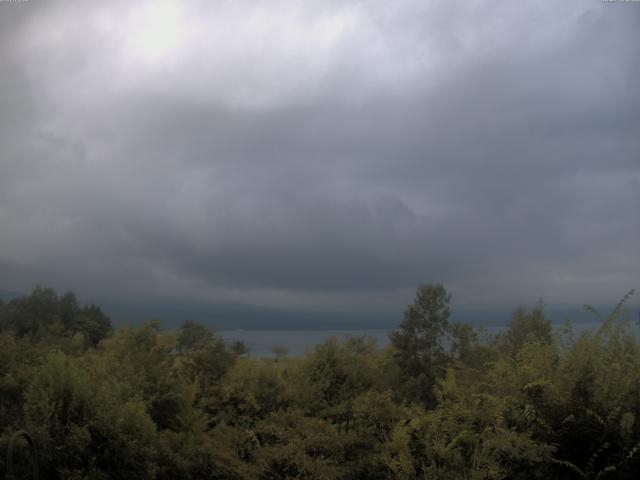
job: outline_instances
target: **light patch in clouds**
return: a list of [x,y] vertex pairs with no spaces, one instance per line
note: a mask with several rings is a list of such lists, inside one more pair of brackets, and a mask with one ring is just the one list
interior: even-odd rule
[[169,58],[180,54],[188,40],[189,25],[184,12],[179,3],[168,0],[163,0],[152,3],[141,4],[134,9],[124,28],[118,32],[124,39],[124,53],[140,61],[151,64],[163,63]]

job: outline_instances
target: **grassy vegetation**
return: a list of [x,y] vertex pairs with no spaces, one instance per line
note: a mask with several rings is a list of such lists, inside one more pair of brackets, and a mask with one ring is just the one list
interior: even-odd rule
[[[570,325],[555,336],[542,308],[516,310],[505,333],[482,343],[470,325],[448,323],[450,297],[441,285],[420,286],[389,346],[381,351],[370,338],[329,339],[305,357],[248,358],[241,345],[228,346],[206,327],[188,321],[177,331],[163,331],[157,321],[113,331],[107,317],[95,306],[80,308],[73,294],[57,295],[50,289],[37,288],[30,297],[0,305],[0,446],[3,452],[12,433],[24,427],[34,435],[40,448],[43,479],[557,479],[636,478],[640,465],[640,346],[630,331],[621,302],[597,331],[575,336]],[[4,457],[0,455],[0,476],[4,470]],[[452,348],[442,348],[446,335]]]

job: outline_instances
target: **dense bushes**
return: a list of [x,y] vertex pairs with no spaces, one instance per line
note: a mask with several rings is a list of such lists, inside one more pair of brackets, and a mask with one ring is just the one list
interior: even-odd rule
[[59,479],[500,479],[635,478],[640,462],[640,347],[625,321],[621,305],[594,331],[576,338],[569,327],[555,336],[541,306],[530,312],[517,310],[504,334],[481,343],[469,325],[448,323],[449,294],[440,286],[422,286],[390,346],[382,351],[366,338],[329,339],[303,358],[254,359],[246,356],[243,349],[227,347],[219,336],[201,326],[188,321],[178,332],[163,331],[156,322],[112,332],[108,320],[97,307],[80,308],[71,294],[59,297],[48,289],[37,289],[31,297],[0,306],[0,447],[4,450],[11,433],[24,426],[34,434],[40,447],[44,478]]

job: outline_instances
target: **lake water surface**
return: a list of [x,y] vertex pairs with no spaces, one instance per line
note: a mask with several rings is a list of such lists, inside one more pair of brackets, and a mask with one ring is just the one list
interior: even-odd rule
[[[272,348],[278,346],[286,347],[289,356],[300,356],[311,350],[317,345],[323,342],[330,337],[334,336],[340,339],[350,336],[366,336],[375,338],[378,346],[383,349],[389,342],[388,336],[392,329],[370,329],[368,330],[321,330],[309,331],[295,330],[269,331],[245,330],[223,331],[218,332],[228,343],[239,340],[245,343],[253,357],[269,357],[274,356]],[[572,325],[576,336],[586,331],[593,330],[598,327],[600,323],[584,323]],[[494,335],[505,330],[505,326],[480,327],[480,335]],[[640,337],[640,327],[632,323],[632,330]],[[561,329],[563,325],[554,325],[555,330]]]

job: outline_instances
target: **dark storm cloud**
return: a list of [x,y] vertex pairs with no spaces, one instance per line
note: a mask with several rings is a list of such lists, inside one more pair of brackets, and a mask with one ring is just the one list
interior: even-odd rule
[[216,299],[241,298],[264,303],[354,304],[410,290],[423,281],[446,281],[461,302],[522,302],[544,296],[554,301],[602,301],[638,285],[640,220],[640,94],[636,85],[640,74],[640,7],[594,2],[549,3],[477,2],[464,9],[449,2],[381,4],[277,3],[268,10],[244,4],[141,4],[116,3],[80,11],[58,3],[16,14],[18,8],[0,4],[13,18],[2,31],[2,162],[0,166],[0,282],[11,290],[42,282],[104,296],[177,295]]

